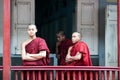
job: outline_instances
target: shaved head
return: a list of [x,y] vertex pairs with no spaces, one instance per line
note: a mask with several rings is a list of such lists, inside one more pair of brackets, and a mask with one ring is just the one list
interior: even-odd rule
[[72,37],[72,42],[75,43],[81,40],[81,34],[78,32],[73,32]]
[[74,34],[80,38],[81,38],[81,34],[78,32],[73,32],[73,34]]
[[29,36],[32,37],[36,36],[37,29],[35,25],[31,24],[33,25],[28,25],[27,30]]
[[27,28],[33,27],[33,28],[37,29],[36,25],[32,24],[30,24],[30,26],[29,24]]

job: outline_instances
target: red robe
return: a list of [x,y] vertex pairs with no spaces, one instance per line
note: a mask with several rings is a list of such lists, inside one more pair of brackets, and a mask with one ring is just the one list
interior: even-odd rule
[[[65,60],[68,50],[69,47],[73,45],[72,41],[68,39],[64,39],[66,40],[62,41],[58,47],[58,54],[60,55],[60,59],[58,59],[58,65],[65,65],[66,64]],[[59,78],[59,80],[61,80],[61,71],[58,72]],[[65,79],[66,80],[66,74],[64,75]]]
[[47,57],[45,58],[34,61],[25,61],[25,59],[22,63],[22,65],[31,66],[44,66],[49,64],[49,59],[50,61],[49,54],[50,52],[44,39],[40,38],[35,38],[37,39],[32,40],[29,44],[25,46],[26,52],[26,53],[33,54],[37,54],[41,51],[46,51],[47,53]]
[[82,58],[79,60],[74,61],[69,63],[68,62],[68,66],[69,64],[73,66],[92,66],[92,62],[90,56],[89,50],[87,45],[85,44],[87,43],[82,42],[78,42],[76,43],[75,43],[70,52],[71,57],[72,56],[75,56],[77,52],[80,52],[82,54]]
[[[25,46],[26,53],[33,54],[37,54],[41,51],[46,51],[47,52],[47,56],[48,57],[37,60],[33,61],[29,61],[23,60],[22,63],[23,66],[47,66],[48,65],[50,61],[49,54],[50,52],[44,39],[37,37],[37,38],[33,40]],[[35,80],[38,80],[38,71],[35,71],[35,74],[36,78],[35,76],[36,79]],[[34,77],[32,77],[32,73],[30,70],[30,80],[34,80],[32,78]],[[26,77],[26,71],[24,71],[25,76],[24,80],[28,80],[26,79],[27,75]]]
[[69,47],[72,46],[72,41],[68,39],[65,39],[65,40],[61,42],[61,43],[58,47],[58,54],[60,55],[60,59],[58,61],[58,65],[65,65],[65,60],[68,50]]
[[[77,61],[70,62],[65,65],[70,66],[92,66],[92,62],[90,56],[89,50],[87,44],[83,42],[79,42],[75,43],[70,52],[70,53],[71,56],[75,56],[77,52],[80,52],[82,54],[82,58],[79,60],[75,60]],[[77,80],[78,80],[78,73],[76,70],[75,75],[76,73],[75,78]],[[88,71],[87,74],[87,80],[91,79],[89,78],[90,76],[88,75],[90,75]],[[84,80],[83,71],[81,76],[82,78],[82,80]],[[72,70],[70,73],[71,77],[72,75]],[[72,76],[70,80],[73,80],[73,78]]]

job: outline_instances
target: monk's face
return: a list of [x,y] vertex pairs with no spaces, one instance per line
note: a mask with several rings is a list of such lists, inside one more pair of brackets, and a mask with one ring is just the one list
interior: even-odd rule
[[32,37],[36,35],[37,30],[35,25],[29,25],[27,31],[29,36]]
[[73,33],[72,36],[72,42],[75,43],[79,41],[80,41],[80,37],[79,37],[78,33]]
[[57,40],[60,42],[64,40],[65,36],[59,34],[55,35],[57,36]]

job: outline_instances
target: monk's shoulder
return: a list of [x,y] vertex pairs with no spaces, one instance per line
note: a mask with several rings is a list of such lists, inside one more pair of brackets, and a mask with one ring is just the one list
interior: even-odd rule
[[67,39],[63,42],[67,45],[73,45],[72,40],[68,39]]
[[86,43],[82,41],[81,43],[80,41],[80,45],[86,47],[87,47],[87,44]]
[[39,42],[40,40],[40,42],[45,41],[45,39],[40,37],[38,37],[35,39]]
[[26,40],[20,44],[24,45],[23,46],[27,45],[29,41],[30,40]]

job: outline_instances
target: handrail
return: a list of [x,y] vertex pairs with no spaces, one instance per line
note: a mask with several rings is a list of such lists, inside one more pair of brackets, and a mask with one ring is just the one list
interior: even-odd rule
[[118,67],[112,67],[108,66],[110,67],[106,66],[11,66],[11,70],[85,70],[94,71],[92,70],[97,71],[102,71],[100,70],[108,71],[106,70],[115,71],[120,71],[120,68]]
[[[105,66],[11,66],[11,70],[87,70],[92,71],[90,70],[99,71],[103,70],[106,71],[108,70],[113,71],[120,71],[120,68],[119,67]],[[0,66],[0,70],[3,70],[3,66]]]

